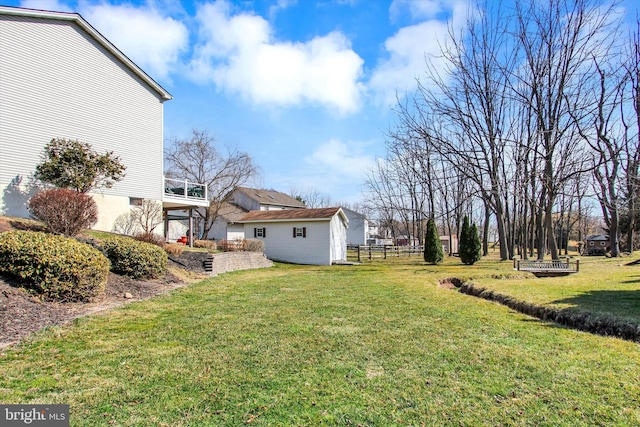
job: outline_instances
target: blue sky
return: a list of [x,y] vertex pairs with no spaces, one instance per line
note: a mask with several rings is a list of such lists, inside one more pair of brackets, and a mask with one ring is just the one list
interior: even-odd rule
[[[261,170],[260,176],[252,185],[288,192],[320,192],[336,202],[356,202],[361,199],[362,177],[376,157],[384,156],[385,134],[394,123],[395,96],[415,89],[415,79],[425,72],[425,55],[437,53],[447,31],[447,23],[458,29],[464,21],[468,7],[468,1],[410,0],[368,0],[176,1],[0,0],[4,5],[77,12],[172,94],[174,99],[165,103],[164,132],[166,140],[189,138],[192,129],[206,130],[223,144],[248,153]],[[628,0],[622,5],[634,9],[628,13],[634,19],[638,7],[634,0]]]

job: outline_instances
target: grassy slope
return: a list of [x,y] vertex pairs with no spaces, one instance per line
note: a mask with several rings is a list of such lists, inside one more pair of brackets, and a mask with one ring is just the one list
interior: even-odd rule
[[[133,304],[105,315],[79,320],[74,327],[50,330],[17,349],[6,351],[0,360],[0,403],[70,403],[73,425],[244,425],[422,425],[640,425],[640,361],[638,344],[577,332],[540,322],[495,304],[436,286],[439,278],[469,276],[529,295],[523,288],[544,289],[534,280],[487,280],[488,275],[511,272],[508,265],[486,260],[471,269],[459,265],[425,266],[418,257],[352,267],[311,267],[280,265],[272,269],[227,274],[146,302]],[[592,274],[578,274],[584,280]]]

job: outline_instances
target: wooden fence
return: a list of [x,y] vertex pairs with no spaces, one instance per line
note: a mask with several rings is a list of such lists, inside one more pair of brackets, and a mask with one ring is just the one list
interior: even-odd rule
[[348,245],[348,250],[352,252],[354,257],[357,256],[357,261],[361,263],[363,259],[371,260],[375,258],[379,258],[386,259],[387,257],[414,256],[423,256],[424,246],[407,246],[385,245]]

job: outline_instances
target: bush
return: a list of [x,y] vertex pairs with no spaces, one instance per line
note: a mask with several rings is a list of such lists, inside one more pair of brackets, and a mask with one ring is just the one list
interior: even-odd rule
[[102,247],[111,262],[111,270],[116,273],[128,276],[134,278],[139,278],[146,277],[151,278],[158,277],[166,272],[168,260],[167,253],[161,248],[155,245],[135,240],[128,237],[110,237],[102,241]]
[[210,240],[194,240],[193,246],[197,248],[204,248],[210,250],[217,250],[217,245],[216,241]]
[[235,240],[219,240],[217,243],[217,248],[222,251],[224,252],[228,252],[241,251],[242,249],[242,245]]
[[109,261],[100,251],[73,239],[41,232],[21,231],[8,231],[0,235],[0,272],[24,282],[24,286],[48,300],[65,301],[88,301],[102,294],[105,288],[109,271]]
[[184,249],[184,246],[176,244],[166,244],[164,248],[165,251],[170,255],[179,256],[183,253]]
[[427,223],[425,239],[424,252],[424,258],[425,262],[432,264],[437,264],[443,261],[444,257],[443,251],[442,244],[440,240],[435,223],[433,219],[429,219]]
[[264,252],[265,245],[263,240],[259,240],[247,239],[245,240],[244,241],[244,249],[245,251],[254,252]]
[[33,196],[29,202],[29,210],[32,216],[46,224],[47,228],[53,233],[62,234],[69,237],[78,235],[84,229],[90,228],[97,222],[98,216],[96,203],[90,195],[66,189],[53,189],[40,192]]
[[459,254],[461,261],[465,264],[472,265],[481,259],[482,251],[481,244],[475,224],[469,226],[469,219],[465,215],[464,219],[459,242]]
[[150,232],[142,232],[134,234],[133,239],[143,242],[148,243],[164,248],[166,244],[165,238],[163,236]]

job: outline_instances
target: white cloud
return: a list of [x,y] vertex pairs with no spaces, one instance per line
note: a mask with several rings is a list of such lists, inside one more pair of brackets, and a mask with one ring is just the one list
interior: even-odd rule
[[464,22],[467,12],[467,3],[463,1],[451,2],[445,9],[443,1],[430,1],[418,2],[402,0],[394,2],[390,11],[391,15],[406,11],[410,13],[412,18],[432,17],[441,13],[449,14],[449,20],[430,19],[410,26],[403,27],[385,41],[384,46],[387,56],[378,63],[373,72],[369,82],[369,86],[378,102],[384,105],[395,104],[396,94],[401,97],[408,91],[416,89],[416,79],[424,80],[428,60],[433,67],[440,70],[444,63],[440,59],[442,46],[446,43],[450,24],[455,32]]
[[363,61],[351,48],[349,40],[339,32],[333,32],[306,42],[289,42],[275,40],[270,24],[262,17],[247,13],[233,15],[229,3],[222,1],[201,5],[196,15],[200,26],[199,43],[195,50],[192,71],[194,77],[202,81],[212,81],[219,87],[229,92],[239,94],[244,98],[258,104],[271,104],[289,106],[304,103],[320,104],[339,113],[350,113],[358,110],[363,87],[358,81],[362,74]]
[[341,180],[348,179],[359,180],[373,163],[373,157],[364,153],[364,144],[354,142],[346,144],[336,139],[332,139],[321,145],[309,156],[305,158],[305,162],[313,169],[322,173],[320,180],[330,179],[330,177],[336,177]]
[[400,19],[400,17],[408,12],[409,15],[412,19],[419,20],[431,19],[444,10],[444,6],[442,0],[423,0],[419,1],[411,0],[394,0],[390,6],[389,10],[391,22],[394,22]]
[[80,10],[83,17],[132,60],[154,78],[165,78],[178,67],[180,54],[188,49],[188,30],[183,23],[167,16],[163,16],[158,10],[148,7],[136,7],[128,4],[116,5],[110,5],[105,3],[96,5],[83,5]]

